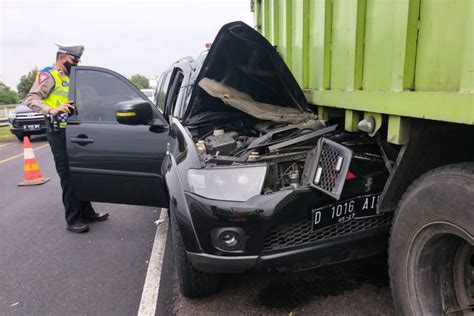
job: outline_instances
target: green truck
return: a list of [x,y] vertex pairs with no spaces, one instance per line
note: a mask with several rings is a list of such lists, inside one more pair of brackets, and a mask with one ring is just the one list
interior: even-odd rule
[[465,315],[473,313],[474,307],[474,0],[251,0],[251,7],[255,20],[255,28],[267,38],[282,56],[305,93],[307,101],[316,107],[320,119],[343,122],[346,132],[365,133],[399,146],[400,150],[395,161],[386,161],[390,174],[377,207],[377,213],[394,212],[389,245],[389,274],[395,309],[402,315]]

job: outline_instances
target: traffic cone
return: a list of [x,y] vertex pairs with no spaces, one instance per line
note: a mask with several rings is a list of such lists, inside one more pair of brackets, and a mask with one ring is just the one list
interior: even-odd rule
[[18,186],[23,186],[40,185],[49,181],[51,178],[44,178],[41,173],[39,166],[37,163],[33,150],[28,137],[24,136],[23,140],[24,148],[24,181],[18,184]]

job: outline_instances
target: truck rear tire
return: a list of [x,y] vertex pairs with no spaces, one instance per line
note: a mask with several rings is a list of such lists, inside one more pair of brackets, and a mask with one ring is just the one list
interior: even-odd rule
[[175,217],[174,211],[170,209],[170,215],[172,238],[179,284],[181,293],[187,297],[203,297],[214,293],[218,290],[220,281],[220,275],[203,272],[196,269],[194,267],[188,259],[183,242]]
[[422,176],[409,187],[399,204],[392,225],[389,250],[389,270],[392,293],[397,314],[402,315],[436,315],[449,314],[462,315],[472,313],[474,306],[474,272],[474,163],[462,163],[437,168]]

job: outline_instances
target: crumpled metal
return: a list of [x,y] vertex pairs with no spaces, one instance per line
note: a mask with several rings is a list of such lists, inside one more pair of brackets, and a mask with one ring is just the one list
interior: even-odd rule
[[224,84],[208,78],[204,78],[197,84],[211,96],[221,99],[226,104],[244,112],[256,118],[275,122],[288,123],[301,123],[316,119],[318,117],[315,114],[301,111],[295,108],[276,105],[256,101],[248,94],[240,91]]

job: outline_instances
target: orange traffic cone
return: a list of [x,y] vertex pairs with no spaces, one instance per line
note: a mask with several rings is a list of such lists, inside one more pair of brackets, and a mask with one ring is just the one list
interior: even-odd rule
[[24,181],[18,184],[18,186],[23,186],[40,185],[49,181],[49,178],[44,178],[41,173],[40,169],[35,157],[34,152],[30,143],[29,138],[25,136],[23,139],[24,147]]

